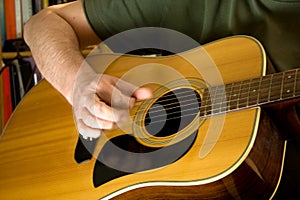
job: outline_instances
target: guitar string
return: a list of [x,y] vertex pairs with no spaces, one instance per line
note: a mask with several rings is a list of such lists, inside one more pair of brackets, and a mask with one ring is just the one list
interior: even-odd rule
[[[262,81],[265,81],[271,78],[270,74],[269,76],[263,76],[264,77],[252,78],[253,79],[243,80],[243,81],[233,82],[225,85],[225,89],[227,89],[228,88],[232,90],[230,92],[228,90],[226,91],[226,94],[227,96],[232,97],[232,96],[241,96],[245,94],[250,94],[250,89],[253,89],[253,91],[256,91],[257,93],[256,94],[259,95],[259,92],[258,91],[260,88],[257,88],[259,86],[255,84],[261,83]],[[209,110],[206,110],[206,108],[211,108],[212,106],[211,104],[205,105],[205,106],[200,106],[200,108],[202,108],[203,111],[203,107],[205,112],[205,113],[210,113],[209,115],[211,115],[211,114],[219,114],[219,113],[222,113],[228,110],[236,110],[239,109],[238,103],[240,102],[241,100],[247,100],[248,104],[250,103],[249,100],[250,99],[250,96],[249,95],[246,95],[246,97],[243,98],[238,98],[233,101],[236,101],[237,104],[237,106],[234,108],[233,109],[230,108],[233,106],[231,104],[229,104],[229,107],[228,107],[228,103],[230,103],[233,102],[232,100],[230,101],[227,100],[223,102],[223,101],[221,101],[220,103],[212,104],[217,107],[216,109],[209,109]],[[285,78],[282,73],[275,74],[276,75],[278,76],[280,75],[284,77],[279,77],[280,78],[280,80],[276,80],[275,82],[272,82],[272,86],[273,88],[277,86],[278,87],[279,86],[280,89],[282,87],[283,80]],[[242,93],[240,92],[243,85],[245,86],[246,85],[249,88],[248,91],[245,91],[245,93]],[[165,101],[177,100],[177,98],[171,98],[171,99],[161,100],[154,103],[160,103]],[[289,83],[284,84],[286,87],[287,85],[293,85],[294,89],[296,85],[296,82],[298,82],[298,81],[295,81],[293,83]],[[218,89],[221,86],[211,87],[212,90],[217,93]],[[185,117],[185,116],[194,115],[198,113],[198,109],[196,113],[185,115],[179,117]],[[220,99],[217,98],[213,98],[214,100],[223,100],[224,99],[222,95]],[[161,98],[161,97],[155,97],[147,100],[153,100]],[[177,114],[179,111],[177,111],[172,113],[169,113],[169,115]],[[171,96],[174,97],[174,94],[166,95],[164,98],[167,97]],[[202,89],[193,90],[193,91],[200,91],[203,90],[203,88]],[[208,88],[206,88],[204,89],[204,94],[206,91],[208,91]],[[171,107],[167,109],[172,109],[180,106],[176,106],[176,107]],[[144,112],[145,110],[138,110],[137,112]],[[188,110],[183,110],[179,112],[184,112],[192,109],[188,109]],[[267,86],[270,86],[270,84],[268,83],[266,85],[260,85],[263,86],[263,87],[267,85]],[[295,76],[293,76],[294,78],[297,78],[297,70]],[[181,92],[181,93],[176,94],[185,94],[186,92]],[[222,105],[226,104],[226,107],[221,107]],[[207,103],[207,100],[212,100],[209,98],[206,99],[206,103]],[[191,106],[192,104],[188,104],[186,106]],[[238,88],[234,88],[234,86],[238,86]],[[219,104],[220,105],[220,107],[216,106],[217,105]],[[256,104],[253,104],[252,106],[256,106]],[[164,115],[161,115],[156,117],[164,116]],[[188,93],[191,93],[191,91],[188,91]],[[138,101],[138,103],[141,103],[141,101]],[[226,108],[226,110],[224,111],[224,108]],[[174,118],[169,118],[169,119],[174,119]],[[192,94],[194,97],[195,93],[194,94]],[[289,75],[292,78],[292,76],[291,75]],[[254,84],[254,88],[252,88]],[[268,87],[270,91],[270,87]],[[172,103],[168,105],[172,105]],[[159,110],[154,112],[158,112]],[[217,113],[215,111],[219,111]],[[205,116],[209,116],[207,114]],[[164,105],[167,106],[168,104]],[[246,107],[249,107],[249,105],[247,106]],[[257,99],[259,96],[257,96]],[[198,97],[197,100],[199,100]],[[198,104],[198,101],[197,101],[197,104]],[[245,106],[242,107],[245,108]],[[199,113],[201,112],[201,109]],[[153,111],[150,112],[153,113]],[[269,80],[270,82],[271,80]],[[229,85],[231,86],[229,87]],[[295,91],[293,93],[295,93]],[[234,94],[232,95],[232,93]],[[253,103],[251,102],[251,104]],[[259,105],[258,103],[257,105]],[[137,104],[136,106],[138,106]],[[181,108],[183,107],[181,106]],[[178,118],[177,116],[176,118]],[[274,74],[271,74],[274,75]],[[224,85],[223,88],[224,88]],[[166,110],[166,109],[163,109]],[[220,111],[221,110],[221,112]]]
[[[233,100],[237,102],[243,100],[242,98],[241,98]],[[230,101],[226,101],[224,102],[219,103],[220,104],[223,103],[221,104],[227,103]],[[171,107],[168,109],[171,109],[179,107],[180,106],[175,106],[177,107]],[[220,107],[216,109],[219,110],[225,107]],[[185,106],[190,106],[194,104],[192,104],[188,104]],[[205,107],[211,107],[211,104],[210,104]],[[158,112],[159,110],[155,111],[151,112],[153,113],[154,112]],[[248,100],[248,97],[243,98]],[[214,104],[217,105],[218,103]],[[200,107],[202,108],[205,106]],[[140,111],[138,112],[143,112],[141,111]],[[186,100],[185,102],[187,102]],[[171,105],[170,103],[169,105]],[[251,103],[252,105],[252,102]]]
[[[244,84],[239,84],[237,83],[241,83],[246,81],[252,81],[250,82],[249,82],[245,84],[244,85],[249,86],[250,88],[251,84],[255,85],[254,84],[262,82],[258,79],[252,79],[254,80],[258,80],[257,82],[253,82],[254,81],[249,80],[241,81],[242,82],[237,82],[226,84],[225,85],[225,89],[230,87],[230,90],[232,86],[230,86],[228,85],[235,84],[235,86],[239,86],[240,88],[240,85],[242,85]],[[172,99],[166,99],[164,100],[158,101],[155,103],[161,103],[165,101],[174,100]],[[197,89],[193,91],[196,91],[206,90],[209,88],[203,88],[201,89]],[[186,91],[188,92],[177,93],[176,95],[180,94],[191,93],[190,91]],[[155,97],[153,98],[149,98],[148,100],[158,99],[161,97]],[[215,87],[211,87],[211,89],[213,92],[215,88],[220,87],[221,86],[217,86]],[[174,94],[172,94],[164,96],[165,97],[174,96]],[[279,85],[281,84],[281,80],[279,80]],[[231,93],[228,91],[226,91],[226,93]],[[137,101],[138,103],[140,102],[144,102],[142,101]],[[233,91],[236,92],[236,90]],[[241,89],[236,89],[239,90]],[[242,92],[241,94],[243,94]]]
[[[188,94],[188,93],[191,95],[179,96],[184,98],[187,97],[194,96],[195,94],[196,93],[190,94],[191,93],[195,91],[197,92],[203,90],[207,89],[208,88],[203,88],[201,89],[196,89],[192,91],[188,91],[180,92],[175,94],[171,94],[158,97],[151,98],[147,99],[148,101],[151,100],[159,99],[163,97],[165,99],[158,101],[154,102],[157,103],[161,103],[172,100],[176,100],[177,98],[166,99],[166,97],[172,97],[184,94]],[[141,101],[136,101],[139,103],[145,102],[143,100]],[[181,89],[183,88],[178,88]],[[176,88],[175,90],[177,90]]]
[[[244,92],[245,93],[240,92],[240,89],[230,91],[226,91],[226,95],[227,97],[236,96],[243,96],[245,97],[234,99],[233,101],[237,101],[248,100],[241,103],[243,103],[250,102],[248,101],[250,96],[249,93],[252,91],[249,91],[251,87],[250,88],[250,84],[244,84],[245,86],[249,86],[247,91],[243,90]],[[177,98],[172,98],[170,99],[163,100],[161,101],[157,101],[152,108],[152,109],[158,107],[159,109],[159,106],[155,104],[160,103],[167,101],[173,100],[177,100]],[[221,104],[233,102],[231,101],[222,101],[224,99],[222,95],[220,99],[216,98],[212,98],[216,101],[221,100],[221,103],[223,103]],[[271,87],[281,86],[281,82],[277,84],[273,82],[273,86]],[[164,104],[165,106],[169,106],[174,104],[178,104],[178,102],[172,102],[174,103]],[[184,98],[188,97],[195,96],[195,94],[191,94],[183,97]],[[192,100],[188,100],[186,101],[180,101],[180,103],[184,103]],[[144,112],[143,108],[140,110],[136,111],[138,112]],[[174,106],[176,107],[170,107],[169,109],[177,108],[179,106]],[[153,111],[153,109],[151,113],[160,111],[161,110]],[[202,94],[205,94],[207,92],[207,88],[204,93]],[[181,94],[185,94],[186,92],[182,92],[184,93],[179,93]],[[172,97],[175,95],[167,95]],[[159,99],[159,97],[156,97],[156,99]],[[198,98],[197,98],[197,100],[202,100]],[[206,106],[211,106],[211,104],[210,104]],[[193,90],[196,91],[200,91],[198,90]],[[234,93],[235,94],[230,94],[230,93]],[[190,92],[190,91],[188,92],[189,94]],[[192,104],[187,104],[190,105]],[[242,83],[241,85],[243,85]],[[287,85],[289,85],[288,83]],[[217,91],[216,89],[215,91]],[[256,89],[255,91],[257,91]],[[204,96],[206,95],[202,95]],[[247,95],[245,96],[243,95]]]
[[[278,87],[279,85],[280,93],[280,98],[282,98],[282,92],[283,86],[288,86],[293,85],[293,96],[296,96],[297,89],[298,89],[296,84],[299,82],[296,80],[298,76],[298,69],[292,70],[281,73],[273,74],[265,76],[250,79],[231,83],[225,85],[225,91],[228,87],[230,90],[230,93],[227,89],[226,94],[231,98],[228,102],[227,97],[225,102],[223,102],[223,96],[222,94],[221,99],[213,98],[212,99],[216,100],[221,100],[220,107],[216,109],[206,110],[206,108],[210,108],[213,106],[210,104],[204,106],[200,106],[200,108],[204,108],[205,114],[204,116],[208,116],[213,114],[220,114],[225,112],[229,110],[239,110],[239,102],[244,99],[248,101],[246,101],[246,106],[243,106],[243,108],[254,106],[262,104],[259,99],[262,91],[266,85],[269,92],[270,92],[271,88]],[[254,103],[252,102],[249,102],[251,90],[251,88],[253,92],[256,92],[257,98]],[[239,97],[233,101],[236,101],[236,107],[232,108],[231,101],[232,103],[231,96],[237,96]],[[244,83],[248,88],[245,92],[247,93],[241,93],[242,87]],[[284,80],[286,77],[291,80],[295,79],[292,84],[289,82],[285,83]],[[176,117],[176,118],[183,117],[196,114],[202,112],[197,110],[198,112],[182,116]],[[215,91],[213,92],[216,94],[219,86],[210,88]],[[241,96],[245,94],[249,94],[244,98],[239,98]],[[151,99],[153,100],[158,99],[162,97],[155,97]],[[174,94],[163,96],[165,97],[170,96],[174,97]],[[160,103],[166,100],[154,102],[156,103]],[[146,110],[138,110],[138,112],[143,112]],[[207,100],[211,100],[211,98],[206,98],[206,104]],[[277,76],[274,82],[273,80],[275,76]],[[238,89],[233,87],[238,85]],[[227,107],[222,107],[225,103]],[[264,83],[263,81],[268,81],[268,83]],[[174,113],[169,113],[169,115],[174,114]],[[269,98],[266,100],[269,102]],[[213,112],[217,110],[217,113]],[[169,120],[174,118],[168,118]],[[208,91],[207,89],[203,91]],[[228,103],[230,104],[228,108]],[[172,107],[168,109],[173,109]],[[184,110],[179,112],[184,112]],[[288,74],[288,76],[284,76]],[[224,85],[222,88],[224,89]],[[197,104],[199,103],[197,100]],[[176,113],[180,111],[176,111]],[[200,91],[201,90],[195,90]],[[163,116],[165,115],[160,115]],[[153,124],[152,120],[151,121]],[[229,87],[230,84],[230,88]]]
[[[220,114],[228,112],[228,106],[224,107],[220,107],[215,109],[207,110],[205,110],[205,115],[202,115],[202,117],[212,116],[212,115],[216,114]],[[201,115],[201,109],[199,112],[198,109],[195,113],[191,113],[183,115],[177,117],[167,118],[166,120],[170,120],[188,116],[195,115],[199,113],[200,117]],[[155,118],[162,117],[160,116],[165,116],[165,114],[161,115],[157,115],[153,117],[151,117],[151,124],[152,123],[157,123],[163,121],[165,121],[163,120],[153,121],[152,119]],[[172,115],[183,112],[190,110],[194,110],[194,108],[190,109],[188,109],[180,111],[172,112],[174,113],[170,113],[167,115]],[[241,108],[239,108],[238,106],[234,108],[233,109],[229,108],[229,111],[240,110]],[[251,105],[245,106],[243,108],[246,108],[253,107],[260,104],[255,104]],[[190,106],[193,104],[189,104],[185,106]],[[207,106],[205,107],[211,107],[211,105]],[[223,104],[226,102],[220,102]],[[176,107],[181,107],[179,106],[178,106]],[[226,110],[223,109],[226,108]],[[238,102],[238,99],[237,100]],[[215,112],[216,111],[218,112]],[[208,113],[210,114],[207,114]]]
[[[225,88],[230,85],[234,84],[238,86],[243,82],[249,82],[245,84],[248,84],[250,81],[250,85],[251,84],[255,83],[253,84],[259,83],[266,80],[272,80],[274,75],[280,78],[279,83],[280,84],[282,83],[282,79],[287,77],[283,77],[284,73],[282,72],[283,73],[278,73],[255,78],[239,81],[226,84],[225,83]],[[298,69],[294,70],[286,71],[285,75],[292,73],[296,73],[291,75],[295,75],[290,78],[293,78],[296,80],[297,77],[296,76],[298,76],[297,71],[298,73]],[[220,87],[224,88],[224,86],[222,84],[221,86],[217,86],[211,87],[212,89]],[[161,97],[155,97],[153,98],[149,98],[148,100],[158,99]],[[175,95],[171,94],[163,97],[173,96]],[[196,89],[198,90],[193,90],[196,91],[200,91],[201,89]],[[185,92],[181,93],[176,93],[179,94],[184,94]],[[167,99],[160,102],[166,101],[168,101]],[[202,91],[204,89],[208,89],[206,88],[202,88]],[[143,100],[141,101],[136,101],[139,102],[143,102]],[[161,103],[159,102],[161,101],[157,101],[157,103]],[[294,85],[296,82],[295,80]],[[255,81],[257,82],[252,82]],[[292,80],[294,79],[290,79]],[[233,86],[229,86],[231,87]],[[190,92],[189,90],[188,92]],[[299,75],[300,77],[300,74]]]

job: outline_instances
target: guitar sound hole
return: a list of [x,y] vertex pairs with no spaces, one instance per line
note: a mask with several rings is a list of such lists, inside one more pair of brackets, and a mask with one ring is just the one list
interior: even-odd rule
[[164,95],[157,100],[151,107],[148,111],[145,118],[145,126],[147,131],[152,135],[158,137],[163,137],[172,135],[183,129],[193,121],[199,111],[201,105],[201,101],[200,96],[197,92],[192,89],[188,88],[181,88],[169,92]]

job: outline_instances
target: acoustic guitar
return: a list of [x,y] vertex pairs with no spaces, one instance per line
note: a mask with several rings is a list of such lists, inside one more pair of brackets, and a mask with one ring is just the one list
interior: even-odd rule
[[[267,74],[268,64],[265,51],[259,41],[247,36],[235,36],[216,41],[180,54],[160,57],[149,57],[126,55],[93,55],[87,60],[92,65],[107,60],[108,66],[103,73],[113,75],[139,85],[144,85],[153,89],[154,93],[153,98],[138,102],[134,108],[129,111],[130,117],[128,123],[115,130],[106,131],[97,139],[91,141],[80,138],[73,119],[72,108],[65,100],[46,80],[42,81],[27,94],[16,109],[1,136],[0,145],[0,199],[188,199],[269,199],[273,197],[279,185],[283,167],[286,144],[285,132],[294,130],[299,125],[295,119],[294,104],[299,101],[300,91],[300,73],[298,69],[279,73]],[[145,76],[136,76],[140,66]],[[292,127],[283,132],[283,127]]]

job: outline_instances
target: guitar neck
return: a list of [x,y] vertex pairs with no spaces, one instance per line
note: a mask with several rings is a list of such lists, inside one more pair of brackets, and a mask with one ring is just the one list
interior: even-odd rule
[[268,75],[264,76],[231,83],[220,86],[211,87],[206,89],[203,94],[202,105],[200,109],[200,116],[206,117],[209,116],[228,112],[248,108],[254,107],[262,105],[281,101],[285,101],[291,99],[300,97],[300,73],[298,69],[282,72]]

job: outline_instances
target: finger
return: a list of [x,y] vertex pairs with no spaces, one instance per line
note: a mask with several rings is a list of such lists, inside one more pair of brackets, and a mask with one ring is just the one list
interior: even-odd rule
[[117,85],[117,88],[124,94],[129,97],[133,97],[139,100],[143,100],[148,99],[152,97],[152,91],[150,88],[144,87],[139,87],[135,85],[128,82],[124,81],[120,79],[119,80],[116,85]]
[[118,121],[119,117],[118,118],[118,113],[114,111],[111,107],[104,102],[100,100],[98,96],[96,95],[94,95],[94,101],[91,101],[90,105],[87,107],[90,113],[98,118],[105,120],[114,122]]
[[90,127],[85,124],[82,119],[79,119],[77,122],[77,126],[78,132],[82,135],[84,139],[93,138],[97,138],[101,135],[102,131],[103,130],[92,128]]
[[110,121],[100,118],[97,117],[88,111],[88,109],[87,108],[82,111],[82,115],[83,117],[81,119],[84,124],[89,127],[95,129],[103,129],[108,130],[117,128],[116,127],[116,125],[114,121]]
[[106,75],[102,75],[99,82],[98,92],[98,96],[103,100],[113,107],[118,108],[124,109],[131,108],[133,107],[136,100],[136,99],[140,100],[144,100],[152,97],[152,92],[150,88],[139,88],[135,85],[115,77],[110,76]]
[[110,103],[111,106],[115,108],[125,109],[132,108],[135,102],[135,99],[130,96],[128,96],[122,93],[119,89],[115,87],[112,91]]
[[105,102],[101,101],[95,94],[95,100],[93,104],[90,105],[92,106],[87,107],[87,110],[91,113],[86,113],[86,115],[89,114],[96,118],[95,120],[99,123],[102,128],[109,129],[114,129],[119,126],[115,125],[121,123],[122,123],[128,120],[130,117],[128,109],[121,109],[112,107],[108,105]]
[[150,88],[142,87],[143,88],[138,88],[138,89],[134,91],[133,95],[136,99],[141,100],[145,100],[151,98],[152,98],[153,94],[151,89]]
[[144,100],[148,99],[152,97],[152,90],[149,88],[144,87],[140,87],[140,88],[135,85],[125,81],[118,79],[117,78],[116,87],[118,90],[113,91],[115,92],[113,98],[112,97],[112,102],[119,106],[121,108],[131,108],[133,107],[136,100],[136,99],[140,100]]
[[121,79],[114,79],[116,87],[125,95],[131,97],[134,92],[134,91],[138,89],[138,86],[135,85]]
[[99,80],[97,92],[98,97],[109,105],[114,107],[117,108],[129,108],[129,105],[133,103],[133,99],[129,96],[120,91],[117,85],[119,81],[121,81],[123,86],[120,87],[124,88],[129,87],[126,89],[131,90],[133,90],[133,85],[129,84],[125,84],[127,83],[118,79],[118,78],[107,75],[102,75],[100,79]]

